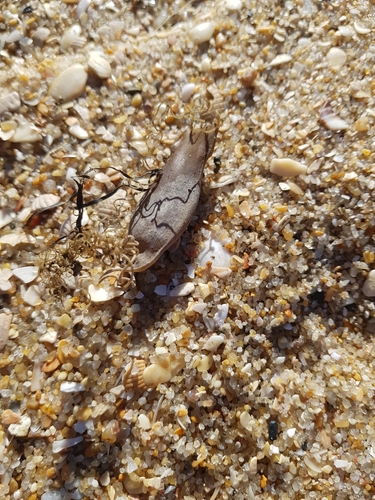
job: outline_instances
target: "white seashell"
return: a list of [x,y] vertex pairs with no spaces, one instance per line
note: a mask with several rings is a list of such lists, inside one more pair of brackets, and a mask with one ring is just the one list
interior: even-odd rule
[[9,425],[8,430],[8,431],[11,435],[19,437],[24,437],[28,435],[29,429],[31,425],[31,418],[26,415],[22,415],[18,423],[16,423]]
[[197,45],[206,42],[210,40],[215,30],[215,23],[208,21],[197,25],[190,30],[189,35],[192,41]]
[[0,237],[0,242],[1,244],[5,244],[13,247],[18,245],[21,244],[35,244],[36,240],[35,238],[29,235],[27,235],[23,232],[19,232],[17,233],[10,233]]
[[210,337],[205,343],[202,348],[211,352],[215,352],[218,348],[225,340],[225,338],[221,335],[214,334],[210,336]]
[[227,304],[217,305],[218,311],[214,316],[214,320],[217,327],[221,327],[224,323],[228,315],[229,309],[229,305]]
[[146,415],[142,414],[141,413],[138,417],[138,424],[140,428],[144,430],[148,430],[151,429],[151,423],[149,419]]
[[305,174],[307,170],[307,167],[299,162],[292,160],[288,158],[276,158],[271,161],[270,172],[280,176],[287,177],[293,177],[298,175]]
[[79,19],[87,10],[91,3],[91,0],[80,0],[77,6],[76,11],[76,17]]
[[0,353],[6,346],[8,341],[9,335],[10,326],[12,322],[13,316],[11,313],[0,313]]
[[16,28],[11,32],[5,40],[5,43],[10,44],[10,43],[14,43],[20,41],[24,36],[24,35],[23,31]]
[[10,129],[5,131],[1,129],[0,130],[0,139],[4,141],[8,141],[9,140],[15,135],[16,127],[14,129]]
[[7,292],[13,288],[13,284],[9,281],[13,274],[11,270],[7,268],[3,268],[5,269],[0,270],[0,291],[5,292]]
[[129,143],[140,155],[144,156],[148,154],[149,150],[145,141],[141,140],[134,140]]
[[359,23],[358,21],[354,21],[354,28],[357,33],[360,34],[364,35],[370,33],[371,31],[371,29],[367,28]]
[[237,181],[238,177],[239,176],[231,174],[227,174],[220,177],[217,182],[213,182],[209,184],[210,189],[220,188],[233,183]]
[[88,139],[89,135],[87,131],[80,126],[79,124],[76,124],[69,127],[69,133],[78,139],[83,140]]
[[261,126],[261,131],[266,135],[273,138],[276,136],[276,132],[272,125],[271,127],[268,127],[267,124],[263,123]]
[[229,252],[225,249],[220,241],[216,237],[212,232],[209,238],[205,241],[204,246],[202,250],[196,259],[196,264],[199,266],[205,267],[207,262],[212,262],[211,273],[212,273],[219,277],[225,277],[231,273],[230,266],[231,256]]
[[290,189],[290,187],[288,183],[284,182],[280,182],[279,185],[280,189],[283,191],[289,191]]
[[299,196],[303,196],[304,192],[298,185],[293,182],[289,180],[288,179],[287,183],[290,189],[290,191]]
[[366,297],[374,297],[375,295],[375,270],[371,270],[362,288],[362,291]]
[[242,6],[242,0],[226,0],[226,8],[230,11],[237,11],[241,10]]
[[183,369],[185,365],[185,360],[183,356],[178,358],[174,355],[170,354],[165,358],[161,360],[146,367],[143,373],[143,380],[146,387],[155,387],[159,384],[168,382]]
[[279,54],[270,62],[268,66],[271,67],[278,66],[289,62],[292,60],[292,56],[288,54]]
[[31,282],[38,276],[39,268],[40,267],[34,266],[24,266],[26,267],[21,267],[14,269],[13,270],[13,274],[24,283],[26,284]]
[[84,92],[88,76],[84,67],[80,64],[74,64],[63,71],[54,79],[49,89],[49,93],[54,99],[58,100],[67,101],[75,99],[81,95]]
[[338,69],[342,68],[345,64],[347,59],[346,53],[343,50],[336,47],[332,47],[328,52],[326,58],[327,56],[327,61],[328,65],[332,68]]
[[243,427],[250,432],[252,431],[253,425],[253,419],[249,413],[247,411],[243,411],[240,416],[240,422]]
[[78,444],[83,441],[83,437],[82,436],[78,436],[73,438],[54,441],[52,445],[52,452],[55,453],[59,453]]
[[36,361],[34,364],[31,381],[30,390],[33,392],[37,391],[42,389],[43,385],[42,383],[43,381],[41,369],[41,365],[42,365],[41,361]]
[[103,303],[111,300],[114,298],[119,296],[123,294],[123,290],[119,288],[113,287],[109,287],[109,289],[91,284],[90,284],[88,288],[88,292],[93,303]]
[[16,143],[32,143],[40,141],[42,137],[38,129],[29,123],[25,123],[20,125],[16,128],[15,132],[10,139],[11,142]]
[[188,102],[190,98],[191,98],[195,91],[196,87],[194,83],[188,83],[183,86],[181,90],[181,100],[184,102]]
[[196,312],[200,314],[206,309],[207,305],[206,303],[202,302],[197,302],[199,303],[195,303],[191,308],[194,312]]
[[57,339],[57,331],[50,329],[46,333],[39,337],[39,341],[42,342],[44,342],[54,344]]
[[170,291],[170,297],[179,297],[186,296],[190,294],[194,291],[194,284],[190,282],[186,282],[179,285],[178,285]]
[[60,197],[52,194],[43,194],[38,197],[34,199],[31,205],[31,209],[33,212],[41,210],[46,209],[55,205],[60,202]]
[[286,432],[288,437],[291,438],[293,438],[294,437],[296,432],[296,428],[288,428]]
[[9,207],[5,207],[0,210],[0,229],[11,223],[15,217],[15,214],[13,210]]
[[102,52],[94,51],[89,53],[88,65],[91,70],[95,72],[98,77],[102,79],[109,78],[112,73],[112,69],[108,57]]
[[0,98],[0,115],[4,114],[7,111],[14,111],[18,110],[21,105],[21,103],[19,95],[17,92],[13,92]]
[[[78,216],[74,214],[70,214],[61,225],[60,228],[60,236],[65,237],[63,236],[68,236],[71,232],[75,230],[75,224],[77,220]],[[82,221],[81,219],[81,225],[83,226],[87,225],[90,221],[86,208],[83,211]]]
[[39,27],[35,32],[33,36],[33,38],[35,45],[39,46],[43,45],[50,35],[50,31],[48,28],[44,27]]
[[339,33],[344,37],[350,38],[354,37],[355,33],[354,29],[351,26],[345,25],[341,26],[339,26],[338,29]]
[[334,131],[338,131],[345,130],[349,128],[349,124],[338,116],[334,114],[333,110],[329,102],[327,102],[320,111],[320,120],[327,129]]
[[20,290],[20,295],[24,302],[32,306],[34,306],[38,305],[42,303],[41,296],[41,292],[38,286],[36,285],[32,285],[29,287],[27,289],[25,285],[21,285]]
[[63,381],[60,386],[60,391],[65,393],[69,393],[82,392],[86,390],[86,387],[81,383],[70,381]]
[[80,25],[73,25],[65,31],[60,41],[60,45],[63,50],[66,50],[70,48],[77,49],[81,48],[85,45],[86,39],[80,36],[82,30]]

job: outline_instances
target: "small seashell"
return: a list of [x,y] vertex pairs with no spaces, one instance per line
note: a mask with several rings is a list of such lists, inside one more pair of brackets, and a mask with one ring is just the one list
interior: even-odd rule
[[195,91],[196,87],[194,83],[188,83],[183,86],[181,90],[181,100],[184,102],[188,102],[190,98],[191,98]]
[[20,292],[21,297],[25,303],[30,304],[28,305],[35,306],[41,304],[42,300],[41,299],[41,293],[38,286],[36,285],[31,285],[27,289],[25,285],[21,285]]
[[11,313],[0,313],[0,353],[6,346],[8,341],[9,335],[10,326],[12,322],[13,316]]
[[107,289],[103,287],[97,286],[91,283],[88,288],[88,292],[93,303],[103,303],[111,300],[114,298],[119,296],[123,294],[123,289],[112,286]]
[[5,207],[0,210],[0,229],[6,226],[12,222],[15,217],[15,214],[14,210],[9,207]]
[[242,0],[226,0],[226,7],[228,10],[229,11],[237,11],[241,10],[242,6]]
[[[70,214],[61,225],[60,228],[60,236],[68,236],[75,228],[75,223],[77,220],[78,216],[74,214]],[[83,211],[82,221],[81,219],[81,225],[83,226],[87,225],[90,221],[86,208]]]
[[5,268],[0,271],[0,291],[12,293],[12,289],[13,291],[14,285],[9,281],[13,274],[11,270],[7,268]]
[[287,183],[290,189],[290,191],[299,196],[303,196],[304,192],[298,185],[293,182],[289,180],[288,179]]
[[80,436],[72,438],[59,440],[53,442],[52,447],[52,452],[55,453],[59,453],[64,451],[78,444],[83,441],[83,437],[81,436]]
[[343,25],[338,27],[338,30],[341,36],[348,38],[353,38],[355,34],[355,32],[353,28],[351,26],[347,25]]
[[29,123],[25,123],[18,126],[15,131],[13,135],[11,136],[9,140],[14,143],[32,143],[40,141],[42,137],[38,129]]
[[119,434],[120,430],[120,426],[118,421],[114,419],[113,419],[104,426],[102,432],[102,440],[110,443],[115,443]]
[[33,200],[31,207],[32,212],[34,212],[54,207],[54,206],[60,202],[60,197],[52,194],[42,194]]
[[253,427],[253,420],[249,413],[247,411],[243,411],[240,415],[240,422],[243,427],[250,432],[252,431]]
[[108,57],[102,52],[96,51],[92,51],[89,55],[88,64],[89,68],[96,73],[97,76],[102,79],[109,78],[112,73],[112,69]]
[[54,99],[66,102],[77,98],[84,92],[88,76],[84,67],[80,64],[74,64],[63,71],[54,79],[49,89],[49,93]]
[[0,237],[0,242],[1,244],[5,244],[13,247],[22,244],[33,244],[37,241],[36,240],[35,238],[31,236],[26,234],[22,231],[23,232],[14,233],[10,233]]
[[31,425],[31,418],[26,415],[22,415],[19,422],[17,423],[11,424],[8,429],[8,431],[11,435],[19,437],[24,437],[28,435],[29,429]]
[[26,284],[31,282],[38,276],[39,268],[38,266],[24,266],[26,267],[21,267],[14,269],[13,270],[13,274],[24,283],[26,283]]
[[144,430],[148,430],[151,429],[151,423],[149,419],[146,415],[142,414],[141,413],[138,417],[138,424],[140,428]]
[[170,297],[179,297],[186,296],[190,294],[194,291],[194,284],[190,282],[186,282],[179,285],[178,285],[170,291]]
[[221,335],[214,334],[210,336],[210,337],[205,343],[202,348],[209,351],[214,352],[218,349],[218,348],[225,340],[225,338]]
[[204,246],[196,259],[196,264],[202,267],[206,267],[207,262],[211,263],[210,270],[211,273],[219,277],[225,277],[231,273],[230,266],[231,255],[223,246],[217,237],[212,233],[211,233],[209,238],[205,241]]
[[44,342],[54,344],[57,338],[57,331],[50,329],[48,329],[47,333],[46,333],[39,337],[39,341],[42,342]]
[[159,384],[169,382],[185,365],[185,361],[183,357],[176,358],[176,356],[171,354],[165,358],[156,363],[153,363],[144,369],[143,378],[144,382],[147,387],[155,387]]
[[371,270],[362,288],[362,291],[366,297],[374,297],[375,295],[375,270]]
[[324,106],[320,111],[320,120],[327,129],[334,131],[338,131],[345,130],[349,128],[349,124],[338,116],[334,114],[333,110],[329,102],[326,102]]
[[288,54],[279,54],[270,62],[268,66],[271,67],[278,66],[289,62],[292,60],[292,56]]
[[335,69],[339,69],[343,67],[345,65],[347,58],[346,54],[343,50],[336,47],[332,47],[328,52],[326,58],[327,56],[327,62],[330,67]]
[[354,21],[354,28],[357,33],[363,35],[367,34],[371,32],[371,29],[367,28],[359,23],[358,21]]
[[91,3],[91,0],[79,0],[76,10],[76,16],[78,20],[87,10]]
[[30,390],[33,392],[37,391],[42,389],[43,385],[43,380],[41,370],[41,361],[36,361],[34,364],[31,381]]
[[209,41],[213,35],[215,28],[215,23],[208,21],[197,25],[190,30],[189,35],[191,39],[194,43],[198,45],[205,42]]
[[217,327],[221,327],[224,323],[228,315],[229,309],[229,305],[227,304],[220,304],[217,306],[218,310],[214,316],[214,320]]
[[277,175],[285,177],[293,177],[298,175],[305,174],[307,170],[307,167],[299,162],[292,160],[288,158],[276,158],[272,159],[270,167],[270,172]]
[[15,43],[21,40],[24,36],[23,30],[16,28],[9,34],[5,40],[5,43],[8,44]]
[[82,392],[86,390],[85,386],[82,383],[70,381],[63,381],[60,386],[60,391],[65,393],[69,393]]
[[145,364],[144,360],[136,360],[129,364],[128,368],[125,373],[123,381],[124,386],[126,391],[143,390],[146,386],[143,377],[143,373],[145,369]]
[[60,41],[60,46],[64,51],[70,48],[77,49],[81,48],[85,45],[86,39],[80,36],[82,30],[80,25],[76,24],[77,25],[73,25],[65,31]]
[[212,189],[220,188],[231,184],[237,181],[238,177],[237,175],[233,174],[227,174],[220,177],[217,182],[211,182],[209,186],[211,190]]
[[0,98],[0,115],[1,115],[8,111],[15,111],[19,109],[21,105],[20,97],[18,93],[16,92],[11,92],[11,93]]
[[46,40],[47,40],[50,35],[50,30],[46,27],[38,27],[33,36],[34,44],[37,46],[42,46]]
[[69,127],[69,133],[78,139],[83,140],[88,139],[89,135],[87,131],[80,126],[79,124],[76,124]]

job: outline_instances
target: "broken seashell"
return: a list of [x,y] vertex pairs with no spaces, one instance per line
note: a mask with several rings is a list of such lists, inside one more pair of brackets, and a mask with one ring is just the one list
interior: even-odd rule
[[31,210],[34,212],[50,208],[52,208],[60,202],[60,197],[52,194],[43,194],[38,197],[34,199],[31,205]]
[[120,288],[112,286],[108,287],[108,289],[103,287],[97,286],[91,283],[88,288],[88,292],[93,303],[103,303],[111,300],[114,298],[119,296],[123,294],[123,290]]
[[147,387],[155,387],[159,384],[169,382],[185,365],[185,361],[183,357],[178,358],[174,355],[170,354],[165,358],[161,360],[146,367],[143,373],[143,378],[144,382]]
[[176,287],[171,290],[169,296],[172,297],[179,297],[186,296],[190,294],[194,291],[194,284],[190,282],[186,282],[176,286]]
[[109,61],[107,56],[102,52],[97,51],[92,51],[89,55],[88,64],[89,68],[101,79],[105,79],[110,77],[112,73],[112,69]]
[[87,131],[80,126],[79,124],[76,124],[69,127],[69,133],[78,139],[83,140],[84,140],[88,139],[89,135]]
[[292,56],[288,54],[279,54],[270,62],[268,66],[270,67],[277,66],[290,62],[292,60]]
[[237,181],[238,177],[237,175],[233,174],[228,174],[220,177],[217,182],[211,182],[209,186],[210,188],[211,189],[220,188],[231,184]]
[[34,392],[42,389],[43,383],[43,379],[41,373],[41,361],[36,361],[34,364],[31,381],[30,389],[33,393]]
[[50,35],[50,31],[48,28],[44,27],[39,27],[35,32],[33,36],[34,44],[37,46],[42,46],[46,40],[47,40]]
[[63,381],[60,386],[60,391],[65,393],[69,393],[82,392],[86,390],[86,388],[82,383],[70,381]]
[[218,349],[218,348],[225,340],[224,336],[215,334],[214,334],[210,336],[210,337],[205,343],[202,348],[209,351],[214,352]]
[[124,376],[123,383],[126,391],[139,390],[143,390],[146,386],[145,382],[143,378],[143,374],[146,366],[144,360],[136,360],[129,364]]
[[48,92],[55,100],[69,101],[77,98],[84,92],[88,76],[84,67],[80,64],[75,64],[62,71],[53,81]]
[[17,127],[14,133],[9,140],[14,143],[32,143],[40,141],[42,137],[39,131],[36,127],[29,123],[23,123]]
[[59,453],[78,444],[83,441],[83,437],[82,436],[78,436],[73,438],[54,441],[52,445],[52,452],[55,453]]
[[369,34],[371,31],[371,29],[367,28],[361,24],[357,21],[354,21],[354,27],[355,31],[359,34]]
[[34,306],[38,305],[42,303],[41,297],[41,293],[38,286],[36,285],[32,285],[29,287],[27,289],[25,285],[21,285],[20,290],[20,295],[24,302],[32,306]]
[[[60,236],[68,236],[71,232],[75,230],[75,224],[78,218],[78,215],[72,214],[70,214],[61,225],[60,228]],[[87,225],[90,221],[86,209],[84,209],[83,212],[82,220],[81,221],[81,225],[83,226]]]
[[14,269],[13,270],[13,274],[24,283],[26,284],[31,282],[38,276],[39,268],[38,266],[24,266],[26,267],[21,267]]
[[10,326],[12,322],[13,315],[10,313],[0,313],[0,353],[6,346],[8,341],[9,335]]
[[333,110],[328,100],[320,111],[320,120],[325,127],[330,130],[339,132],[337,131],[345,130],[349,128],[349,124],[338,116],[334,114]]
[[5,268],[0,271],[0,291],[4,292],[8,292],[13,289],[13,284],[9,281],[13,274],[11,270],[7,268]]
[[8,245],[14,247],[21,244],[33,244],[37,241],[36,240],[35,238],[29,235],[28,235],[22,231],[23,232],[14,233],[10,233],[0,237],[0,243]]
[[2,425],[9,425],[17,423],[19,423],[21,419],[21,415],[9,409],[5,409],[1,414],[1,421]]
[[207,355],[202,357],[198,362],[196,366],[198,372],[201,372],[208,371],[211,367],[213,363],[213,354],[211,353]]
[[203,248],[196,259],[196,263],[198,266],[205,267],[209,263],[208,267],[210,272],[211,273],[219,277],[223,277],[228,276],[231,272],[230,266],[231,256],[229,252],[224,247],[217,237],[211,232],[209,238],[205,242]]
[[375,295],[375,270],[371,270],[362,288],[362,291],[366,297],[374,297]]
[[60,45],[63,50],[66,50],[70,48],[75,49],[79,49],[84,46],[86,42],[86,38],[80,36],[82,30],[80,25],[76,24],[67,29],[61,38]]
[[270,168],[270,172],[276,175],[287,177],[292,177],[303,174],[307,173],[307,167],[299,162],[288,158],[274,158],[271,162]]
[[0,229],[6,226],[12,222],[15,217],[15,214],[14,210],[9,207],[5,207],[0,210]]
[[0,98],[0,115],[1,115],[8,111],[15,111],[20,108],[21,104],[20,97],[18,93],[16,92],[11,92],[11,93]]
[[8,431],[11,435],[19,437],[23,437],[27,436],[29,429],[31,425],[31,418],[26,415],[24,415],[20,417],[20,421],[17,423],[11,424],[8,429]]
[[328,52],[326,58],[327,56],[327,60],[328,64],[331,68],[338,69],[342,68],[345,64],[347,59],[346,53],[341,49],[336,47],[332,47]]

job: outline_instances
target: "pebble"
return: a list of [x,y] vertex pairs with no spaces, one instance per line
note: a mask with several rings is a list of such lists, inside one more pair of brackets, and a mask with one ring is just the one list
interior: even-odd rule
[[191,98],[195,91],[196,87],[194,83],[188,83],[183,86],[181,90],[181,98],[183,102],[187,102]]
[[346,54],[343,50],[336,47],[332,47],[328,52],[326,58],[327,56],[327,62],[330,67],[335,69],[339,69],[343,67],[345,65],[347,58]]
[[9,335],[10,326],[12,322],[13,316],[11,313],[0,313],[0,353],[6,346],[8,341]]
[[197,25],[191,29],[189,34],[191,39],[194,43],[198,45],[205,42],[209,41],[213,35],[215,30],[215,26],[213,22],[208,21]]
[[270,172],[277,175],[285,177],[292,177],[303,174],[307,173],[307,167],[299,162],[288,158],[279,158],[271,160]]
[[20,437],[24,437],[27,436],[29,429],[31,425],[31,418],[26,415],[24,415],[20,417],[20,421],[17,423],[11,424],[8,429],[9,433],[14,436]]
[[279,66],[283,64],[285,64],[291,61],[293,57],[288,54],[279,54],[269,63],[269,67]]
[[104,79],[111,77],[112,69],[108,57],[102,52],[97,51],[93,51],[89,53],[88,66],[99,78]]
[[366,297],[374,297],[375,295],[375,270],[371,270],[362,288],[362,291]]
[[74,64],[63,71],[54,79],[49,89],[49,93],[54,99],[64,101],[69,101],[77,98],[84,92],[88,76],[84,67],[80,64]]

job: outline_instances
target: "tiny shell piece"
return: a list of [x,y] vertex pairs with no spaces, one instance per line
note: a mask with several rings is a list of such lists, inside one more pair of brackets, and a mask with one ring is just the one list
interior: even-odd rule
[[288,54],[280,54],[276,56],[269,64],[270,67],[278,66],[289,62],[292,60],[292,56]]
[[357,33],[362,35],[367,34],[371,32],[371,29],[367,28],[359,23],[358,21],[354,21],[354,28]]
[[159,384],[169,382],[185,365],[185,361],[183,357],[177,358],[173,355],[168,355],[167,357],[157,362],[152,364],[145,368],[143,375],[144,382],[147,387],[155,387]]
[[338,131],[345,130],[349,127],[348,123],[335,114],[334,113],[332,108],[329,102],[327,102],[320,111],[320,120],[327,129],[334,131]]
[[69,393],[82,392],[86,390],[85,386],[82,384],[77,382],[69,381],[63,381],[60,386],[60,391],[65,393]]
[[9,94],[0,98],[0,115],[4,114],[7,111],[16,111],[21,105],[21,103],[19,95],[17,92],[13,92]]
[[60,202],[60,197],[52,194],[43,194],[34,199],[34,200],[31,205],[31,209],[34,213],[34,211],[42,210],[55,205]]
[[115,297],[119,296],[123,294],[123,290],[115,287],[111,287],[107,290],[106,288],[90,284],[88,288],[88,292],[93,303],[103,303],[111,300]]
[[25,123],[20,125],[16,128],[15,132],[10,139],[11,142],[16,143],[32,143],[40,141],[42,137],[38,129],[29,123]]
[[39,267],[37,266],[24,266],[26,267],[21,267],[14,269],[13,270],[13,274],[24,283],[29,283],[33,281],[37,276],[39,271]]
[[41,304],[42,300],[41,299],[41,293],[38,286],[36,285],[32,285],[27,288],[26,289],[25,285],[21,285],[20,294],[22,299],[28,304],[32,306],[35,306]]
[[293,177],[298,175],[305,174],[307,170],[307,166],[304,165],[299,162],[292,160],[288,158],[276,158],[271,161],[270,172],[277,175],[285,177]]
[[375,295],[375,270],[371,270],[363,286],[362,291],[366,297],[374,297]]
[[84,129],[78,124],[77,124],[70,126],[69,129],[70,134],[77,138],[77,139],[84,140],[88,138],[89,136],[88,132]]
[[208,21],[197,25],[190,30],[189,34],[191,39],[194,43],[198,45],[202,43],[206,42],[210,40],[215,30],[215,26],[213,22]]
[[179,297],[186,296],[190,294],[194,291],[194,284],[190,282],[186,282],[176,286],[176,287],[172,289],[170,293],[170,297]]
[[194,83],[188,83],[183,86],[181,90],[181,99],[183,102],[187,102],[191,98],[195,91],[196,86],[195,85]]
[[84,45],[86,40],[84,37],[80,37],[81,31],[81,26],[76,24],[68,28],[62,36],[60,41],[60,45],[63,50],[67,50],[71,47],[74,49],[82,48]]
[[225,338],[221,335],[214,334],[210,336],[210,337],[203,346],[202,348],[211,352],[215,352],[218,348],[225,340]]
[[27,415],[23,415],[18,423],[11,424],[8,429],[9,433],[14,436],[21,437],[27,436],[29,429],[31,425],[31,419]]
[[67,449],[76,445],[83,441],[83,437],[80,436],[68,439],[64,439],[56,441],[53,442],[52,447],[52,452],[55,453],[59,453],[66,450]]
[[143,378],[143,373],[145,369],[145,364],[144,360],[135,360],[134,362],[129,364],[124,376],[123,383],[126,391],[138,390],[142,390],[146,387],[145,382]]
[[336,47],[332,47],[328,52],[326,58],[327,56],[327,60],[328,64],[331,68],[338,69],[342,68],[345,64],[347,59],[346,53],[343,50]]
[[88,65],[91,70],[95,72],[98,77],[102,79],[109,78],[111,75],[112,71],[110,63],[108,59],[103,52],[96,51],[92,51],[89,55]]
[[49,93],[54,99],[58,100],[67,101],[75,99],[81,95],[84,92],[88,76],[84,67],[80,64],[74,64],[63,71],[54,79],[49,89]]
[[9,335],[10,326],[12,321],[13,315],[10,313],[0,313],[0,353],[6,346],[8,341]]
[[1,421],[2,425],[9,425],[17,423],[21,420],[21,417],[19,413],[14,412],[9,409],[5,409],[1,414]]

